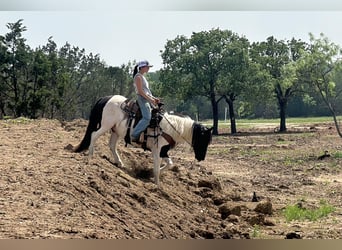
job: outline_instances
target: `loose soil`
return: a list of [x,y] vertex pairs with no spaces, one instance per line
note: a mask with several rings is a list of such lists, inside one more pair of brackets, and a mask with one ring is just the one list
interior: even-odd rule
[[[226,131],[220,131],[221,136],[214,136],[205,161],[197,162],[189,145],[179,145],[170,154],[175,165],[161,174],[162,186],[159,190],[153,182],[151,153],[138,148],[126,147],[120,141],[119,150],[126,167],[114,166],[108,144],[109,134],[101,137],[97,142],[94,157],[88,160],[87,152],[79,154],[70,151],[71,145],[77,145],[83,137],[87,123],[84,119],[70,122],[60,122],[56,120],[31,120],[20,118],[0,121],[0,239],[67,239],[71,238],[130,239],[190,239],[195,238],[214,239],[260,239],[302,238],[307,239],[337,239],[342,237],[342,176],[341,172],[342,154],[342,139],[338,136],[332,123],[306,124],[296,127],[288,124],[288,133],[275,133],[274,128],[258,126],[232,136]],[[312,209],[319,207],[322,200],[335,208],[334,212],[318,220],[285,221],[284,207],[297,204]],[[325,152],[331,155],[321,160],[316,159]]]

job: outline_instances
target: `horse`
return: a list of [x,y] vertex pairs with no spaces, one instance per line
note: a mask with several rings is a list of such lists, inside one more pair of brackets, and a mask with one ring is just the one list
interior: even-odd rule
[[[195,156],[198,161],[204,160],[206,155],[207,149],[212,137],[212,128],[205,127],[201,124],[196,122],[189,117],[184,117],[164,112],[157,128],[148,128],[146,132],[146,148],[152,152],[153,158],[153,171],[155,184],[160,188],[160,173],[164,170],[170,167],[173,163],[171,159],[168,155],[168,151],[181,143],[187,143],[192,146]],[[93,157],[95,141],[107,131],[111,132],[109,146],[114,158],[114,164],[120,167],[125,167],[117,151],[117,143],[119,139],[125,138],[128,129],[129,117],[126,111],[122,107],[123,103],[129,99],[121,95],[114,95],[99,98],[91,110],[89,120],[85,134],[80,144],[73,148],[73,152],[81,152],[89,149],[89,157]],[[167,164],[161,165],[163,161]],[[134,123],[130,124],[132,128]],[[134,130],[130,127],[130,131]]]

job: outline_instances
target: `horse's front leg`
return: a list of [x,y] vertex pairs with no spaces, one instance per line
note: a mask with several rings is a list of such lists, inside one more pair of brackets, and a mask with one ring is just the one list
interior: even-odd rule
[[123,167],[123,164],[119,155],[117,151],[117,142],[119,137],[118,136],[115,132],[111,131],[111,135],[109,143],[109,146],[113,155],[114,159],[114,163],[118,165],[118,167]]
[[168,157],[163,157],[165,158],[161,158],[163,159],[161,160],[165,162],[165,166],[164,164],[160,169],[161,173],[165,170],[169,168],[169,167],[173,165],[173,163],[172,159]]
[[168,153],[171,148],[172,147],[168,144],[166,145],[162,145],[160,151],[160,157],[162,157],[162,159],[165,163],[166,164],[161,167],[161,171],[163,171],[168,168],[172,165],[173,165],[173,163],[171,159],[168,154]]
[[153,168],[155,184],[160,188],[160,179],[159,181],[160,175],[160,167],[162,158],[159,156],[159,152],[158,147],[153,147],[152,151],[154,163],[154,170]]

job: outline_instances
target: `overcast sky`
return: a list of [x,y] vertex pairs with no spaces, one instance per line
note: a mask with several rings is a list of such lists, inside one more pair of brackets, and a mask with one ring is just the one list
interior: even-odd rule
[[[46,44],[50,35],[60,48],[67,42],[84,49],[89,53],[98,54],[108,65],[117,66],[128,63],[129,61],[146,59],[155,65],[154,71],[162,67],[162,61],[160,55],[167,41],[173,39],[178,35],[191,36],[192,32],[206,31],[214,28],[227,29],[244,36],[251,41],[263,41],[268,37],[272,35],[279,39],[291,39],[292,37],[308,41],[310,31],[317,37],[323,32],[331,41],[342,46],[342,33],[340,27],[342,23],[342,4],[329,0],[321,1],[295,0],[238,0],[239,4],[226,0],[194,0],[182,1],[140,0],[128,0],[121,2],[105,0],[90,1],[86,0],[68,0],[69,4],[64,0],[60,1],[40,0],[13,0],[9,1],[0,0],[0,34],[3,35],[8,32],[5,24],[24,19],[23,24],[27,27],[27,31],[23,34],[29,45],[33,48]],[[258,1],[262,5],[257,5]]]

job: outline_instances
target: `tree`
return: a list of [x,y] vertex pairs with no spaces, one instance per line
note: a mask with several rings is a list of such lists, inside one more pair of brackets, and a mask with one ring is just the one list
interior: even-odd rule
[[339,46],[329,41],[329,39],[322,34],[317,39],[310,33],[310,39],[311,43],[310,50],[305,52],[304,55],[298,63],[297,68],[298,75],[301,79],[303,81],[309,84],[309,88],[320,94],[321,98],[328,108],[333,118],[339,136],[342,137],[342,135],[337,118],[336,108],[340,103],[338,98],[340,98],[342,93],[342,86],[340,78],[342,75],[342,64],[341,57],[342,51]]
[[30,48],[25,43],[26,39],[22,37],[22,33],[26,31],[26,27],[22,23],[22,18],[15,23],[8,23],[7,27],[10,31],[9,33],[5,34],[5,36],[1,38],[2,42],[1,48],[2,52],[4,64],[1,69],[2,80],[2,84],[6,93],[2,92],[2,95],[7,95],[7,104],[14,114],[15,117],[21,116],[25,111],[25,105],[26,107],[25,99],[27,92],[28,88],[28,84],[27,80],[28,75],[27,73],[29,65],[29,58]]
[[67,42],[58,52],[59,64],[58,87],[62,97],[59,100],[59,117],[70,120],[74,117],[82,116],[90,110],[90,106],[95,102],[98,97],[105,93],[111,93],[111,85],[104,76],[105,66],[98,55],[86,54],[85,49],[81,49],[78,47],[72,46]]
[[48,40],[47,44],[34,50],[26,45],[26,41],[21,34],[27,29],[23,24],[21,19],[15,23],[10,23],[6,25],[10,31],[3,36],[0,36],[0,118],[6,115],[10,115],[15,117],[22,116],[33,118],[43,117],[63,119],[72,119],[76,117],[87,117],[89,113],[90,108],[100,96],[113,94],[132,95],[132,87],[130,74],[131,68],[130,64],[119,67],[109,67],[100,59],[99,55],[95,55],[91,53],[87,54],[85,50],[71,45],[67,43],[59,49],[51,36]]
[[9,68],[8,61],[8,53],[7,48],[5,42],[5,38],[4,36],[0,36],[0,118],[2,118],[6,116],[6,112],[5,108],[7,100],[8,94],[8,83],[7,85],[8,78],[8,74],[6,73],[8,66]]
[[245,103],[259,103],[255,100],[261,99],[265,100],[269,95],[269,76],[265,70],[263,70],[259,64],[250,60],[249,51],[250,45],[247,39],[243,37],[229,43],[231,44],[227,45],[227,52],[224,59],[226,70],[225,72],[220,74],[218,88],[219,95],[223,97],[227,103],[229,108],[229,116],[231,124],[231,133],[233,134],[237,133],[236,124],[234,102],[239,98],[245,100]]
[[56,115],[61,106],[62,101],[64,92],[65,73],[61,69],[63,66],[63,62],[59,57],[58,53],[57,44],[53,41],[52,37],[49,36],[47,44],[38,49],[46,56],[45,69],[47,70],[46,74],[44,78],[45,82],[44,86],[39,90],[44,93],[42,93],[41,117],[47,117],[51,119],[55,118]]
[[280,125],[279,132],[286,132],[286,115],[287,105],[290,99],[290,98],[303,91],[303,86],[300,81],[297,81],[295,70],[294,62],[300,58],[300,51],[305,50],[307,45],[302,41],[293,39],[286,42],[282,40],[279,41],[272,36],[264,42],[258,42],[252,44],[251,56],[255,62],[260,63],[264,69],[268,71],[271,77],[271,81],[278,104],[279,109]]
[[50,74],[51,70],[50,65],[48,62],[48,57],[44,54],[42,50],[36,49],[33,53],[32,57],[33,63],[32,61],[32,66],[29,73],[31,77],[32,81],[32,85],[28,93],[26,110],[26,114],[31,118],[37,118],[39,115],[39,111],[45,108],[46,105],[48,105],[45,101],[47,97],[51,94],[51,90],[48,85],[50,78]]
[[125,96],[129,98],[133,96],[134,91],[133,80],[130,74],[130,71],[133,71],[131,66],[130,64],[126,65],[124,64],[119,67],[115,67],[111,66],[106,68],[108,76],[111,82],[111,93],[113,93]]
[[236,45],[240,41],[246,41],[231,31],[226,30],[212,29],[213,30],[195,33],[195,31],[189,39],[184,36],[177,36],[174,40],[168,41],[162,54],[163,62],[165,66],[161,71],[161,80],[166,91],[179,99],[186,99],[201,96],[205,97],[211,102],[213,121],[213,134],[218,135],[218,104],[224,97],[223,93],[219,93],[219,89],[222,90],[223,82],[230,69],[227,66],[227,59],[234,54],[229,52],[232,44]]

